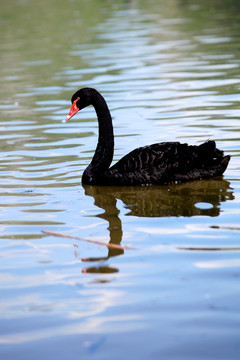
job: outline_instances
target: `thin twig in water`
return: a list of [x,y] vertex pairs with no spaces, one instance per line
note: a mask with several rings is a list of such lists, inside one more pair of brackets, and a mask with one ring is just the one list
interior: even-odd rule
[[79,237],[66,234],[55,232],[44,230],[42,230],[42,233],[54,236],[60,237],[69,238],[73,239],[87,242],[99,245],[103,245],[109,248],[116,249],[124,250],[127,249],[134,249],[133,247],[125,246],[127,245],[123,246],[117,244],[107,243],[94,240],[87,239]]
[[198,247],[180,246],[175,247],[180,250],[198,251],[231,251],[240,250],[240,247],[222,247]]

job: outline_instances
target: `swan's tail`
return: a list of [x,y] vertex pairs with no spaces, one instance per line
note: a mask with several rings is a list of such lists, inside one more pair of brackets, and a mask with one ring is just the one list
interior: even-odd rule
[[225,171],[227,167],[230,160],[230,156],[228,155],[225,156],[223,151],[216,148],[216,144],[214,140],[209,140],[199,146],[201,157],[203,161],[213,174],[212,176],[218,176],[222,175]]
[[222,159],[222,160],[220,164],[221,168],[221,174],[219,175],[222,175],[225,171],[227,167],[230,160],[230,156],[228,154],[226,157],[225,155]]

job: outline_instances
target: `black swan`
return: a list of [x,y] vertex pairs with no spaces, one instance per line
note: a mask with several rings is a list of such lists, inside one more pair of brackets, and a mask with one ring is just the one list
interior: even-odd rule
[[95,153],[91,162],[85,170],[82,177],[82,184],[105,185],[141,185],[166,184],[213,177],[222,175],[226,169],[231,156],[224,156],[223,151],[217,149],[214,141],[208,141],[198,146],[189,145],[176,142],[163,142],[137,148],[126,155],[110,168],[113,156],[114,146],[114,139],[112,121],[111,115],[105,100],[101,94],[96,90],[91,88],[84,88],[77,91],[72,97],[72,106],[66,120],[67,121],[80,110],[90,105],[94,107],[96,112],[99,124],[99,133],[98,142]]

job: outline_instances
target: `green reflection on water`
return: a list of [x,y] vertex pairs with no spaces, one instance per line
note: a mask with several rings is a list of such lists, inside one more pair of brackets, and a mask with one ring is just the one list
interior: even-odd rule
[[[239,167],[239,44],[240,2],[226,0],[180,1],[93,1],[22,1],[1,1],[0,73],[1,159],[0,171],[1,195],[0,223],[1,227],[1,335],[0,358],[17,359],[40,359],[54,357],[64,360],[84,358],[111,359],[120,354],[122,358],[152,359],[197,358],[238,359],[239,339],[239,259]],[[89,162],[96,145],[97,124],[91,109],[70,124],[62,124],[69,106],[72,93],[79,87],[90,84],[104,91],[113,114],[116,137],[116,160],[141,142],[181,139],[199,142],[209,137],[217,139],[221,146],[233,155],[225,178],[175,186],[126,189],[91,187],[81,188],[80,176]],[[40,231],[46,228],[112,242],[133,244],[139,250],[130,252],[113,251],[43,236]],[[202,202],[211,206],[203,208],[195,206]]]

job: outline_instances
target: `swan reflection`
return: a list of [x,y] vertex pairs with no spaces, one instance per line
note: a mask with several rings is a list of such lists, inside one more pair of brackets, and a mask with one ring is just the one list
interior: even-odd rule
[[[180,217],[203,216],[218,217],[221,210],[221,203],[230,200],[234,199],[233,191],[229,182],[220,178],[211,179],[163,186],[123,187],[98,186],[84,185],[85,194],[94,198],[94,204],[99,208],[105,210],[96,216],[107,221],[109,225],[108,228],[110,236],[110,243],[117,244],[121,243],[123,233],[122,228],[122,223],[119,217],[120,212],[117,207],[117,199],[121,200],[125,207],[128,211],[126,216],[148,217]],[[82,259],[85,261],[104,261],[111,257],[123,254],[123,250],[108,249],[108,256],[99,258],[92,258]],[[116,270],[105,265],[101,266],[84,269],[83,272],[106,272],[116,272]],[[197,205],[200,203],[205,203],[211,205],[202,208]]]

